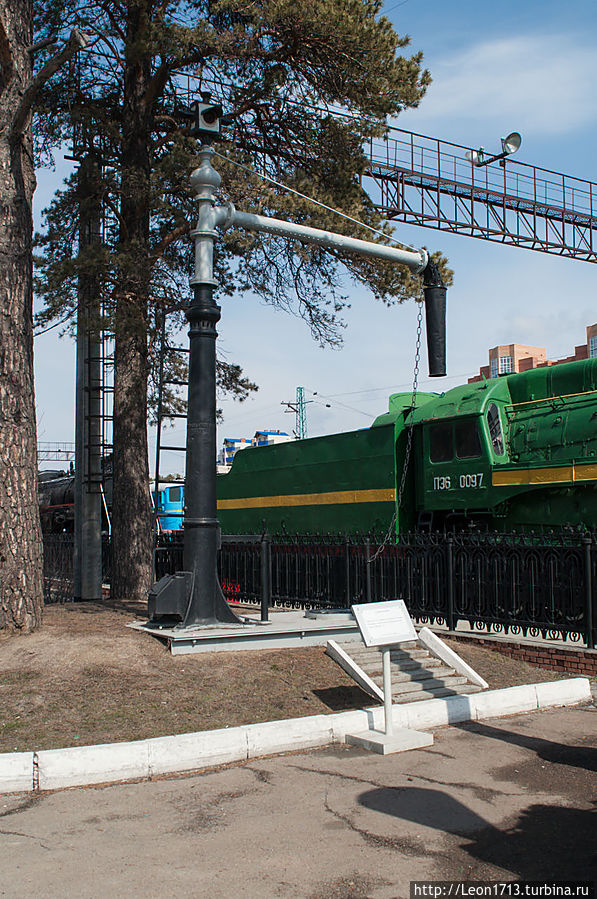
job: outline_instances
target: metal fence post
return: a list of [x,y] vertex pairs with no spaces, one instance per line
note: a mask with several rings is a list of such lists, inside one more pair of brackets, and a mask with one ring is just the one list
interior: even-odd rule
[[371,567],[371,547],[370,540],[368,537],[365,544],[365,559],[366,581],[366,602],[370,603],[372,600],[372,590]]
[[453,552],[453,538],[449,535],[446,540],[447,554],[447,612],[446,621],[449,631],[455,630],[454,605],[454,575]]
[[347,537],[344,542],[345,558],[345,573],[346,607],[350,609],[351,601],[351,589],[350,566],[350,541]]
[[585,638],[588,649],[595,649],[595,642],[593,624],[593,589],[592,566],[592,542],[591,538],[583,537],[584,551],[585,583]]
[[263,534],[261,540],[261,621],[268,621],[268,613],[271,600],[271,538],[269,534]]

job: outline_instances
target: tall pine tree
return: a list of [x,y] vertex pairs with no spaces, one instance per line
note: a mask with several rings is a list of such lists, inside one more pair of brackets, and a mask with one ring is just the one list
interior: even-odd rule
[[0,9],[0,498],[0,630],[30,631],[41,623],[43,603],[42,550],[37,497],[37,457],[33,370],[32,265],[32,200],[35,184],[31,123],[31,109],[40,90],[64,63],[80,49],[85,40],[76,30],[58,52],[48,53],[44,63],[34,68],[33,13],[31,0],[3,0]]
[[[76,204],[69,188],[54,202],[40,283],[47,302],[46,317],[61,315],[76,303],[74,286],[78,266],[98,266],[109,297],[115,338],[113,564],[112,590],[116,597],[144,599],[151,579],[151,541],[147,456],[148,335],[157,305],[186,292],[192,259],[189,233],[195,215],[187,177],[196,163],[196,146],[173,116],[177,106],[189,100],[189,88],[216,88],[234,125],[218,163],[228,198],[245,208],[363,237],[364,229],[239,168],[238,163],[258,164],[277,180],[371,225],[384,227],[358,179],[365,166],[363,142],[384,132],[386,118],[418,103],[429,80],[418,55],[403,57],[399,51],[408,44],[380,14],[380,0],[315,0],[301,5],[291,0],[219,0],[88,2],[69,0],[65,9],[44,1],[40,35],[55,34],[75,21],[95,35],[95,46],[43,101],[52,114],[39,116],[39,136],[49,142],[64,136],[74,117],[80,126],[99,135],[104,175],[104,202],[115,220],[108,251],[79,259],[71,238]],[[338,342],[345,296],[340,287],[345,270],[388,303],[418,294],[419,284],[406,270],[259,236],[230,231],[219,242],[217,266],[225,291],[256,292],[270,302],[299,312],[321,342]]]

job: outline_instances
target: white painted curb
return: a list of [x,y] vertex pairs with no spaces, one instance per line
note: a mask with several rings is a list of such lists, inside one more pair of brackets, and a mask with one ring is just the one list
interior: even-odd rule
[[133,779],[148,776],[148,753],[147,740],[123,743],[103,744],[42,751],[37,753],[38,767],[38,784],[41,791],[63,787]]
[[246,735],[246,759],[283,752],[293,751],[321,746],[334,742],[332,726],[328,715],[318,715],[304,718],[282,720],[249,725],[242,728]]
[[563,706],[583,701],[575,698],[581,688],[578,682],[582,682],[586,684],[587,694],[586,699],[591,700],[591,689],[589,679],[582,677],[542,683],[534,685],[537,697],[537,709],[552,707]]
[[[383,707],[271,722],[129,742],[22,753],[0,754],[0,793],[52,789],[147,778],[168,773],[182,773],[267,755],[316,747],[344,741],[346,734],[381,728],[383,723]],[[434,728],[465,721],[515,714],[521,712],[575,704],[592,700],[589,679],[580,677],[559,681],[513,687],[470,695],[460,695],[393,706],[393,721],[396,726],[417,729]]]
[[13,753],[0,753],[0,793],[26,791],[32,790],[34,785],[33,777],[34,765],[34,752]]
[[471,696],[474,713],[471,718],[476,719],[505,716],[520,712],[532,711],[538,708],[537,694],[534,685],[522,685],[503,689],[494,693],[482,693]]
[[215,766],[237,761],[246,757],[246,738],[241,728],[226,728],[216,730],[161,737],[147,740],[148,750],[148,769],[142,776],[153,776],[180,771],[184,772],[197,769],[197,760],[207,758],[206,766]]

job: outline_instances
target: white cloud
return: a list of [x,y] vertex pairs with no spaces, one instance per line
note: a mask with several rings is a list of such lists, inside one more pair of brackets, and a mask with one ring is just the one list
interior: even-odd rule
[[467,49],[458,55],[430,62],[434,80],[418,110],[400,116],[400,127],[418,126],[433,120],[457,119],[478,122],[502,120],[504,127],[524,129],[525,134],[552,135],[564,134],[597,121],[597,95],[594,90],[595,50],[585,40],[570,36],[536,36],[526,35],[485,41]]

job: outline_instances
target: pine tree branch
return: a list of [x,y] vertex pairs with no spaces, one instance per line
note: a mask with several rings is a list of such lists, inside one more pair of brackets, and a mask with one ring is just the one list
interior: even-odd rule
[[164,123],[170,126],[168,131],[160,137],[155,139],[151,144],[151,148],[153,153],[165,146],[174,139],[175,132],[181,131],[179,122],[171,116],[167,115],[156,115],[153,120],[156,125]]
[[166,84],[173,70],[173,66],[162,61],[157,68],[150,81],[143,97],[143,103],[146,109],[152,109],[157,97],[161,95]]
[[103,201],[106,207],[112,212],[119,224],[124,234],[126,239],[128,239],[128,230],[127,225],[117,205],[113,203],[110,197],[106,195],[103,196]]
[[79,51],[88,45],[89,39],[85,34],[75,27],[64,47],[47,61],[32,79],[22,96],[13,118],[10,133],[10,138],[13,142],[21,139],[26,122],[39,91],[62,66]]
[[[107,2],[100,4],[100,7],[108,19],[112,29],[118,36],[123,43],[126,41],[126,31],[121,26],[121,22],[116,14],[114,14],[114,9],[115,5],[112,0],[108,0]],[[122,7],[118,11],[122,17],[123,11]]]
[[190,232],[191,227],[189,223],[186,223],[178,227],[164,237],[154,249],[151,255],[150,259],[155,262],[174,241]]
[[172,132],[169,132],[151,143],[151,149],[153,153],[155,153],[174,139],[174,136]]

